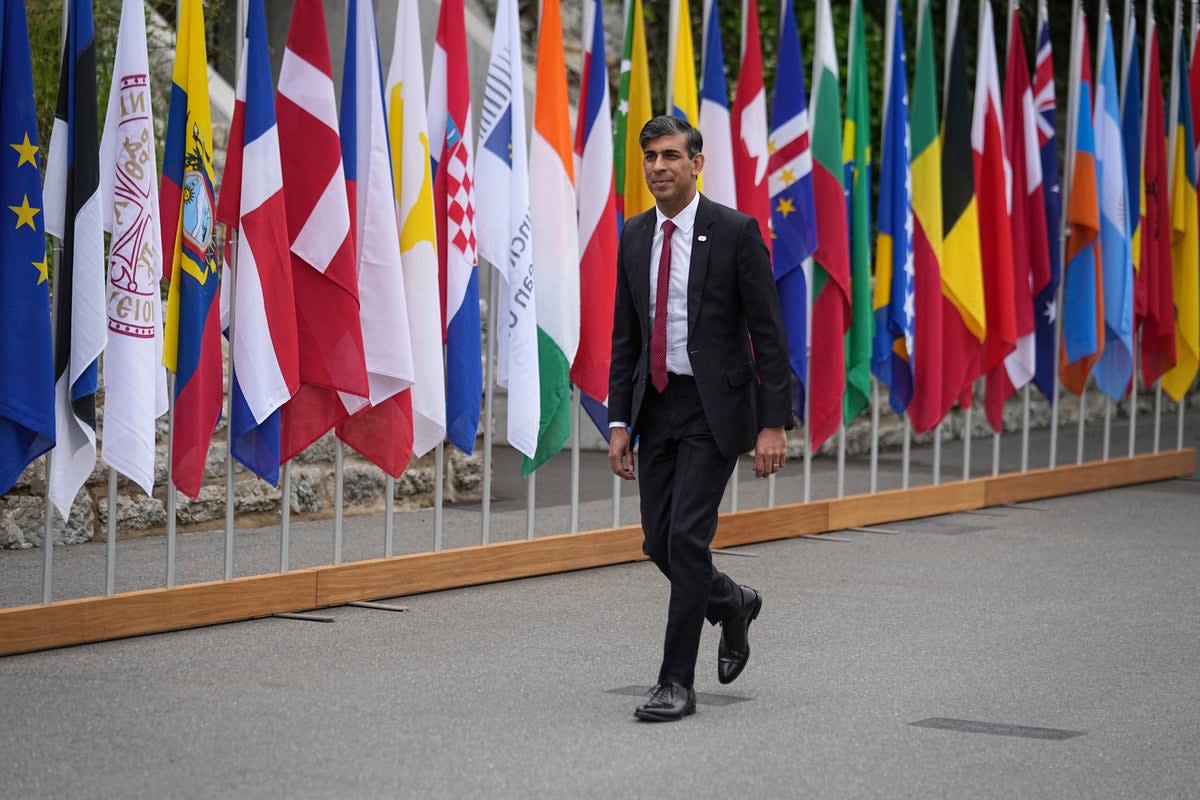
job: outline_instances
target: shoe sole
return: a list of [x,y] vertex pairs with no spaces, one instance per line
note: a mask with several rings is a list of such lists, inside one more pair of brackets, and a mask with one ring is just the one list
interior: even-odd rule
[[748,663],[750,652],[750,647],[748,637],[748,631],[750,626],[760,613],[762,605],[762,596],[758,593],[755,605],[747,622],[747,635],[746,658],[741,667],[731,675],[726,678],[722,678],[718,675],[719,682],[724,685],[728,685],[738,678]]
[[681,715],[664,715],[639,709],[634,711],[634,716],[639,720],[649,722],[668,722],[681,720],[696,713],[696,708],[693,706],[684,711]]

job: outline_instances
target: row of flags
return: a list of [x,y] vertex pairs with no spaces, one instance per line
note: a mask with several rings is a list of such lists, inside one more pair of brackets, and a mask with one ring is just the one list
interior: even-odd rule
[[[161,181],[157,176],[144,25],[139,0],[125,0],[110,105],[98,137],[91,0],[69,0],[59,105],[43,188],[40,182],[24,0],[2,0],[4,8],[0,129],[13,150],[0,168],[0,189],[13,216],[0,236],[11,265],[0,278],[10,350],[0,380],[0,487],[7,491],[25,466],[50,448],[50,497],[63,515],[95,464],[98,363],[104,353],[104,460],[150,492],[154,481],[154,421],[167,410],[164,365],[175,376],[171,482],[194,498],[222,406],[222,331],[231,339],[233,457],[266,481],[277,482],[280,465],[330,430],[393,476],[445,439],[469,454],[478,429],[482,391],[479,258],[493,266],[496,381],[509,391],[507,430],[527,475],[564,447],[569,437],[571,385],[604,431],[618,230],[625,219],[652,208],[636,135],[652,115],[643,0],[627,3],[619,86],[610,98],[601,0],[584,3],[584,68],[576,120],[570,119],[559,1],[540,4],[531,131],[526,129],[524,61],[517,0],[499,1],[477,137],[473,133],[463,0],[443,0],[427,92],[416,0],[401,0],[386,79],[370,0],[350,0],[339,108],[321,0],[297,0],[277,86],[272,88],[263,0],[250,0],[225,171],[216,197],[202,3],[182,0]],[[1060,203],[1052,53],[1044,2],[1031,75],[1017,13],[1008,18],[1003,82],[990,3],[980,5],[973,98],[956,2],[947,10],[947,62],[938,74],[929,2],[920,3],[911,89],[901,5],[888,3],[877,208],[870,203],[874,170],[863,4],[852,2],[844,95],[830,1],[818,0],[809,82],[792,3],[782,2],[775,87],[765,87],[756,0],[743,0],[738,81],[728,96],[717,1],[705,0],[698,82],[688,0],[672,0],[667,110],[699,127],[706,140],[703,192],[756,218],[772,255],[794,370],[794,406],[818,447],[869,403],[871,376],[887,387],[890,406],[922,432],[934,428],[955,403],[969,404],[981,377],[988,420],[999,430],[1005,398],[1031,381],[1050,397],[1059,359],[1063,384],[1079,393],[1090,376],[1113,399],[1130,390],[1135,356],[1147,385],[1157,380],[1178,400],[1194,380],[1200,345],[1194,101],[1200,100],[1198,42],[1180,48],[1168,109],[1164,113],[1156,28],[1147,8],[1144,62],[1129,19],[1119,75],[1110,22],[1102,19],[1094,82],[1084,15],[1073,20],[1065,206]],[[61,240],[52,360],[45,231]],[[169,281],[165,313],[158,304],[160,279]],[[102,229],[113,233],[105,273]],[[1069,233],[1062,261],[1057,240],[1064,225]],[[219,250],[216,224],[231,232]]]

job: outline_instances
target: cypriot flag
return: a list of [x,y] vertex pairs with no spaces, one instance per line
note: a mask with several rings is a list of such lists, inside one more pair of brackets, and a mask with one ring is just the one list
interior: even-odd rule
[[536,456],[540,423],[538,339],[529,198],[529,176],[526,147],[522,49],[516,0],[500,0],[497,10],[492,47],[486,82],[476,163],[477,225],[479,254],[495,268],[499,278],[498,307],[491,313],[498,344],[497,384],[508,389],[507,437],[512,446],[529,458]]
[[445,438],[445,385],[442,351],[442,335],[439,305],[439,282],[429,142],[424,93],[424,77],[417,0],[399,0],[393,51],[386,87],[390,146],[400,232],[400,248],[415,381],[411,390],[413,417],[413,457],[421,457]]
[[541,417],[536,455],[524,462],[523,473],[527,475],[564,447],[570,432],[570,407],[569,368],[574,359],[579,341],[579,250],[573,170],[573,159],[559,0],[544,0],[539,28],[533,138],[530,157],[531,215],[533,239],[533,268],[537,291],[537,311]]

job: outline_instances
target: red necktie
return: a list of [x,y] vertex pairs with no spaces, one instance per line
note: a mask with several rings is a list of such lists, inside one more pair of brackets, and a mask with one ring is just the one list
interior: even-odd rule
[[663,242],[658,268],[655,312],[652,329],[651,350],[651,379],[655,389],[661,393],[665,390],[668,380],[666,358],[666,335],[668,311],[668,299],[670,275],[671,247],[672,234],[677,226],[669,219],[662,222]]

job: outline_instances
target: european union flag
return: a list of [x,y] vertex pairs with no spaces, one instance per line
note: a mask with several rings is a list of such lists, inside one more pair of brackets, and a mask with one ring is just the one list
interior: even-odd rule
[[3,0],[3,38],[0,53],[0,201],[8,210],[0,221],[0,309],[0,494],[7,492],[30,463],[55,445],[54,390],[48,268],[42,207],[41,176],[25,0]]

